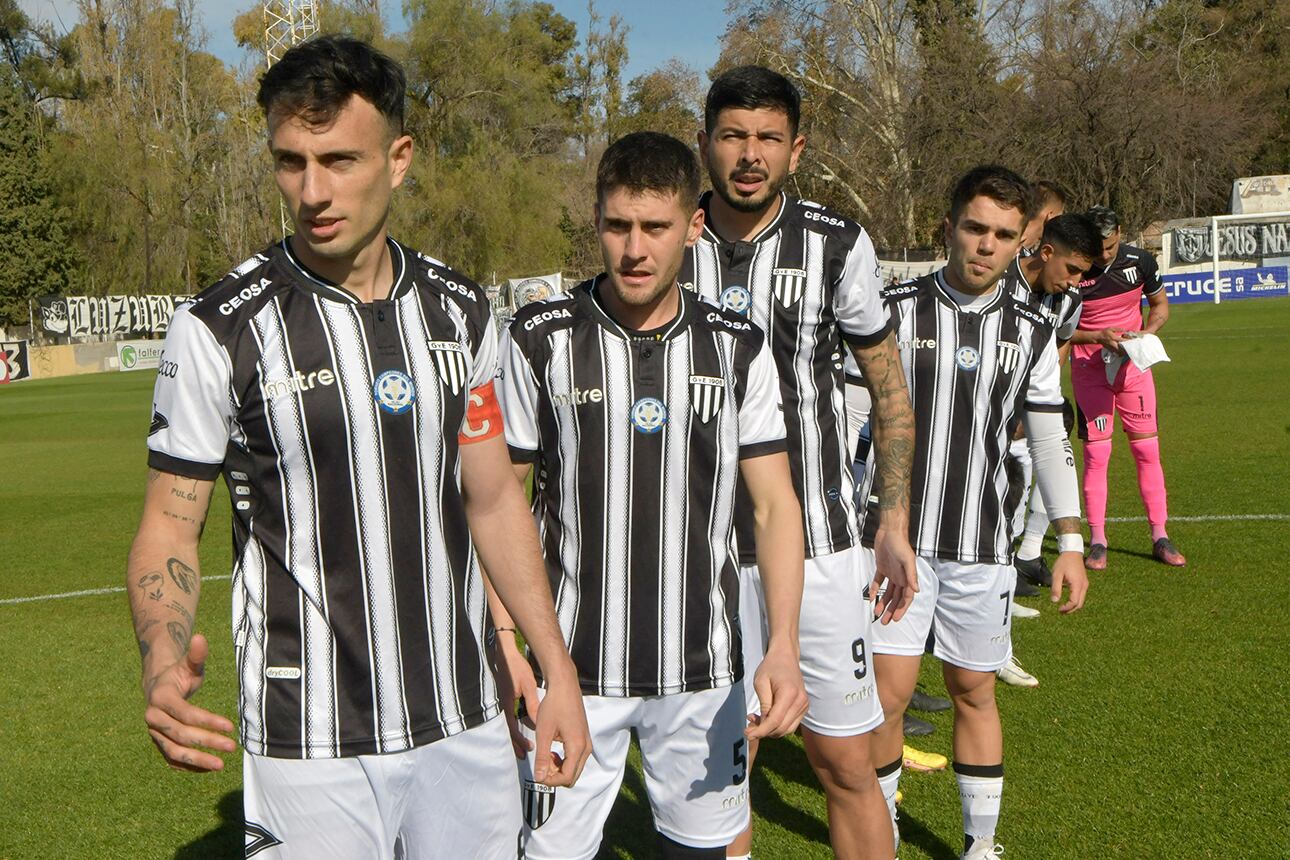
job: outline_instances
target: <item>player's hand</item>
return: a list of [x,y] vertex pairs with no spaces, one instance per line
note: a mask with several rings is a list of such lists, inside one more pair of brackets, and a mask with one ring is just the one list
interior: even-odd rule
[[908,609],[918,588],[918,581],[916,556],[909,542],[906,530],[886,530],[880,526],[875,537],[874,551],[876,569],[869,593],[875,597],[874,615],[876,620],[884,624],[900,620]]
[[[568,787],[575,784],[591,752],[590,734],[575,670],[571,663],[554,678],[543,666],[547,689],[535,716],[536,750],[534,765],[534,780],[555,787]],[[556,754],[551,747],[556,741],[563,745],[563,755]]]
[[169,765],[176,769],[200,772],[223,770],[224,762],[218,756],[205,752],[201,748],[232,753],[237,745],[227,734],[233,731],[233,723],[224,717],[189,704],[187,700],[201,687],[208,645],[203,635],[193,634],[187,653],[177,662],[162,668],[150,677],[144,676],[144,690],[147,702],[145,717],[150,736]]
[[1124,334],[1124,329],[1113,327],[1109,327],[1099,330],[1096,336],[1096,342],[1109,351],[1119,354],[1123,352],[1121,344]]
[[529,750],[533,749],[533,744],[522,732],[515,705],[518,700],[522,700],[527,721],[529,716],[538,713],[540,703],[535,676],[529,663],[516,644],[514,634],[509,631],[499,631],[497,640],[493,650],[493,667],[499,697],[507,723],[513,748],[517,759],[523,759]]
[[799,656],[795,647],[787,644],[771,643],[754,676],[753,685],[761,704],[762,714],[750,715],[745,734],[750,740],[767,737],[782,737],[794,731],[805,715],[809,704],[801,674]]
[[1089,585],[1082,552],[1061,552],[1052,566],[1051,602],[1056,603],[1060,601],[1064,584],[1068,586],[1070,593],[1069,600],[1060,607],[1060,612],[1066,614],[1079,610],[1084,604]]

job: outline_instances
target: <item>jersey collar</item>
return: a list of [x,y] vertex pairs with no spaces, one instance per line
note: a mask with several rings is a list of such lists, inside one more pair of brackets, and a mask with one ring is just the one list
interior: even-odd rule
[[[786,193],[781,190],[778,195],[779,209],[772,221],[749,240],[740,240],[752,244],[756,244],[768,238],[778,231],[785,219],[790,205],[790,199]],[[701,195],[699,205],[704,213],[704,233],[712,241],[718,244],[732,244],[732,242],[719,235],[714,228],[710,213],[710,203],[714,192],[708,191]]]
[[[603,328],[627,341],[634,340],[634,333],[621,325],[608,314],[595,296],[595,292],[601,289],[607,276],[603,273],[577,286],[574,292],[575,301],[579,302],[587,313]],[[689,290],[677,286],[680,296],[680,306],[676,317],[657,335],[657,340],[665,341],[684,331],[693,317],[695,297]]]
[[1011,291],[1006,288],[1003,275],[996,284],[995,293],[991,301],[980,307],[969,310],[965,310],[948,292],[948,285],[944,278],[944,268],[935,271],[933,276],[934,294],[937,299],[959,313],[969,313],[984,316],[997,310],[1001,307]]
[[[342,286],[309,269],[292,251],[288,239],[283,239],[276,247],[288,272],[301,286],[328,299],[354,305],[362,304],[360,299]],[[387,300],[394,301],[411,291],[413,278],[409,273],[406,250],[396,241],[387,236],[387,242],[394,271],[394,280]]]

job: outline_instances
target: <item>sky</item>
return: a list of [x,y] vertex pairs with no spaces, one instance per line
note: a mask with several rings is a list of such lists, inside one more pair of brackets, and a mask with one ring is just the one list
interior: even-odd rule
[[[697,71],[704,81],[708,69],[716,62],[720,49],[720,39],[726,25],[725,0],[596,0],[596,12],[606,21],[614,14],[620,15],[629,29],[627,41],[629,54],[625,77],[628,81],[677,57]],[[250,5],[249,0],[197,0],[197,5],[209,37],[207,49],[229,65],[240,65],[247,56],[233,41],[231,24],[236,14]],[[51,22],[61,30],[70,28],[77,19],[76,0],[19,0],[19,7],[31,18]],[[585,34],[589,19],[586,0],[547,0],[561,13],[576,23],[580,37]],[[381,0],[385,16],[395,30],[402,28],[402,21],[395,19],[402,0]]]

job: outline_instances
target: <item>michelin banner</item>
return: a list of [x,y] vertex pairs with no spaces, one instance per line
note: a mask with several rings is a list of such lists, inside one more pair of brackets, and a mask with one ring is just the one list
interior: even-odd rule
[[[1278,296],[1285,297],[1290,294],[1288,287],[1290,267],[1282,266],[1230,269],[1220,270],[1221,301]],[[1214,284],[1212,271],[1200,271],[1190,273],[1161,275],[1166,295],[1171,303],[1214,302]]]

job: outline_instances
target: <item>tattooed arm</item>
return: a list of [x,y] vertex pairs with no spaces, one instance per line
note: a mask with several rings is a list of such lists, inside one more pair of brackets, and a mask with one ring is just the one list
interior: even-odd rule
[[884,623],[901,618],[918,589],[915,556],[909,543],[910,483],[915,437],[914,417],[894,332],[878,343],[867,347],[853,347],[853,352],[870,393],[872,402],[871,434],[875,457],[874,489],[879,499],[879,526],[874,545],[876,568],[873,590],[875,595],[885,579],[888,588],[875,609]]
[[193,631],[200,589],[197,549],[213,487],[213,481],[202,481],[150,469],[141,523],[132,544],[127,565],[127,587],[142,664],[142,684],[147,703],[144,717],[154,743],[172,768],[197,771],[222,770],[223,760],[199,748],[231,752],[236,744],[224,734],[233,730],[230,720],[191,705],[187,701],[201,685],[207,646],[205,638]]

